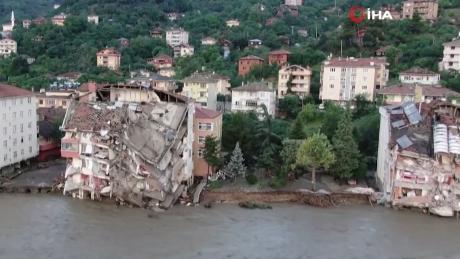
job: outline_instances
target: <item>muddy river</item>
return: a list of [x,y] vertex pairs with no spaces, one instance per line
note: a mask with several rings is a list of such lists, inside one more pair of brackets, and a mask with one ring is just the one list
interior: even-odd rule
[[275,205],[272,210],[246,210],[233,205],[219,205],[211,209],[183,207],[179,206],[157,216],[148,217],[146,211],[140,209],[118,208],[112,205],[55,196],[39,195],[14,195],[0,194],[0,259],[40,258],[53,259],[78,258],[99,259],[111,258],[213,258],[385,258],[460,258],[460,222],[408,212],[393,211],[389,209],[360,206],[343,207],[332,209],[323,209],[285,204]]

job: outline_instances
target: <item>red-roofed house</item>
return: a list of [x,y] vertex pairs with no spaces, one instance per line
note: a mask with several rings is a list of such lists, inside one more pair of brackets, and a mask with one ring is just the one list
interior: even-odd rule
[[33,93],[27,90],[10,85],[0,84],[0,175],[3,173],[4,169],[8,167],[37,156],[39,151],[37,137],[37,104],[36,99]]
[[149,60],[148,59],[147,63],[155,67],[155,69],[159,70],[163,68],[169,68],[173,66],[173,58],[168,55],[162,54],[159,55]]
[[261,58],[256,56],[251,55],[249,56],[243,57],[239,59],[239,64],[238,69],[239,69],[238,73],[240,76],[244,76],[250,72],[254,67],[261,65],[264,63],[264,59]]
[[283,50],[277,50],[275,51],[271,51],[269,54],[269,65],[276,64],[280,66],[281,66],[287,63],[288,62],[288,58],[291,53],[289,51]]
[[209,136],[215,137],[219,144],[222,136],[222,113],[196,105],[195,109],[194,120],[194,132],[193,155],[194,168],[193,172],[194,176],[199,177],[207,178],[208,175],[212,173],[212,170],[204,159],[203,157],[206,137]]

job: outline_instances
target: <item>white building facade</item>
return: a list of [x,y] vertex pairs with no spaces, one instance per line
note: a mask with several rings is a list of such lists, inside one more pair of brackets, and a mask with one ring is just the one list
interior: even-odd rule
[[454,70],[455,71],[460,71],[460,39],[454,39],[453,41],[449,42],[443,44],[444,48],[443,53],[443,58],[441,62],[439,64],[439,70],[442,71]]
[[179,29],[172,29],[167,31],[166,34],[166,41],[169,46],[174,47],[181,45],[188,45],[189,41],[189,33],[181,28],[177,28]]
[[4,39],[0,40],[0,57],[7,57],[14,53],[17,53],[17,42],[11,39]]
[[32,92],[13,86],[0,84],[0,165],[0,169],[29,159],[38,156],[39,150],[37,136],[37,102],[35,97]]
[[327,100],[339,102],[341,103],[351,101],[358,95],[363,95],[369,100],[373,100],[375,95],[376,91],[385,86],[389,78],[389,71],[387,68],[387,63],[385,58],[331,58],[324,62],[321,69],[321,78],[320,99],[324,101]]
[[265,105],[270,116],[274,116],[276,111],[276,91],[270,87],[267,83],[263,82],[258,82],[245,85],[232,89],[232,106],[231,108],[232,112],[237,112],[239,111],[244,112],[253,111],[262,114],[263,112],[262,105]]
[[292,93],[302,97],[308,96],[310,94],[310,90],[312,71],[310,67],[305,68],[297,65],[293,65],[284,67],[279,70],[278,87],[278,98],[283,98],[288,92],[288,84],[290,84],[290,89]]
[[401,83],[408,84],[413,84],[434,85],[439,84],[440,80],[440,75],[441,74],[430,71],[430,70],[417,67],[415,67],[408,70],[400,72],[399,78],[401,82]]

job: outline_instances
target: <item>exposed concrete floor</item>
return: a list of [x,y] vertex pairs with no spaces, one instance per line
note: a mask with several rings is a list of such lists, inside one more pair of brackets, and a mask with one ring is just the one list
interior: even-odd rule
[[18,187],[52,187],[56,178],[65,173],[66,166],[65,161],[59,161],[53,162],[48,168],[35,169],[25,172],[10,181],[3,184],[3,186]]

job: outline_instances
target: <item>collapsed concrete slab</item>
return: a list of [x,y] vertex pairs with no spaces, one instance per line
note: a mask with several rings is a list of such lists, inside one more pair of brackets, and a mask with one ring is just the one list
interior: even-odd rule
[[[124,94],[124,100],[112,102],[92,102],[74,101],[70,106],[66,114],[62,127],[66,134],[62,140],[61,156],[68,158],[68,163],[65,176],[64,194],[70,194],[74,197],[97,199],[104,197],[114,198],[121,202],[127,202],[141,207],[152,206],[160,206],[166,208],[172,206],[181,194],[186,191],[192,180],[193,163],[192,161],[193,121],[194,103],[168,93],[149,91],[142,102],[132,102],[126,96],[136,96],[136,100],[144,93],[144,89],[128,88],[122,88],[117,85],[116,90],[117,95]],[[127,91],[141,91],[136,95],[127,92],[121,92],[121,88]]]

